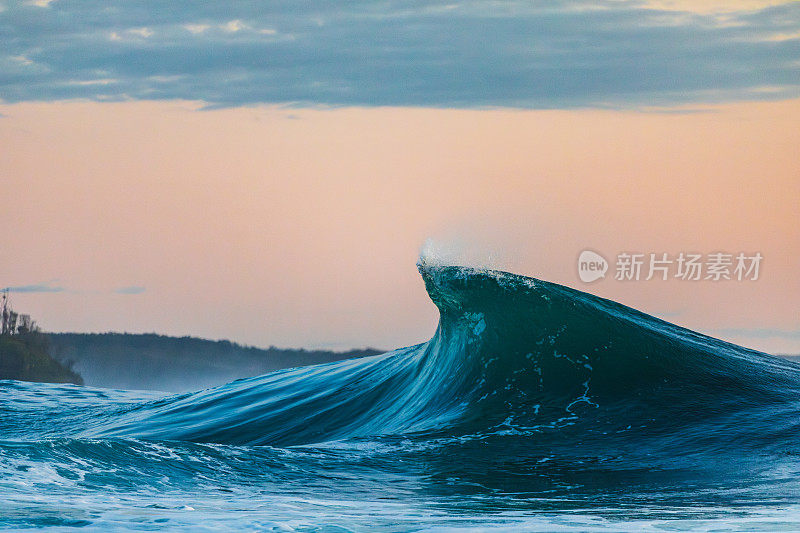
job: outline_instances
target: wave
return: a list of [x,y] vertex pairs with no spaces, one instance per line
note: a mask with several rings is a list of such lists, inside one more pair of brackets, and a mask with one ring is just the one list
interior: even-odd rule
[[162,529],[193,531],[200,529],[471,530],[645,530],[682,529],[800,528],[800,471],[795,457],[800,453],[800,365],[694,333],[610,301],[562,286],[503,272],[420,264],[424,285],[440,312],[439,326],[429,342],[372,357],[280,371],[197,392],[177,395],[0,380],[0,528],[83,527],[95,530]]
[[[198,392],[153,399],[148,396],[115,399],[112,391],[101,392],[86,388],[58,386],[83,400],[78,413],[62,405],[56,421],[52,415],[38,425],[6,408],[0,418],[11,435],[41,434],[87,438],[117,437],[241,445],[291,446],[369,437],[413,439],[417,441],[483,439],[515,435],[524,445],[567,449],[579,442],[582,447],[654,449],[680,447],[685,452],[719,451],[728,447],[761,449],[794,442],[800,410],[800,365],[692,332],[612,301],[552,283],[504,272],[420,263],[419,269],[429,295],[441,314],[438,327],[429,342],[371,357],[280,371]],[[8,381],[3,387],[25,387]]]

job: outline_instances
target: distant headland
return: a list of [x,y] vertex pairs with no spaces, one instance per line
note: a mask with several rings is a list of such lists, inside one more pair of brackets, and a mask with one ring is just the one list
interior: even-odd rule
[[124,389],[143,389],[176,392],[195,390],[223,384],[238,379],[265,374],[276,370],[323,363],[378,354],[383,352],[372,348],[342,351],[291,349],[273,347],[263,348],[242,345],[225,340],[210,340],[194,337],[173,337],[151,333],[145,334],[111,333],[48,333],[51,354],[56,360],[80,373],[88,386]]
[[49,337],[41,331],[29,315],[17,313],[11,308],[8,297],[8,291],[4,291],[0,297],[0,379],[57,383],[83,384],[82,377],[68,366],[52,358],[49,353]]

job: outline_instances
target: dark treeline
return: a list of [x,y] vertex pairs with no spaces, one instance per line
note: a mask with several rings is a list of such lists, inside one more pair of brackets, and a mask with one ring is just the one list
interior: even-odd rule
[[0,380],[36,381],[41,382],[82,384],[82,378],[69,367],[53,359],[49,354],[49,338],[41,332],[29,315],[16,313],[9,302],[9,289],[4,289],[0,295]]
[[379,350],[367,349],[338,352],[323,350],[283,349],[272,347],[264,349],[241,345],[227,341],[214,341],[191,337],[174,337],[152,334],[105,333],[101,334],[66,333],[50,333],[50,352],[55,359],[79,372],[86,385],[111,388],[181,391],[198,389],[225,383],[236,379],[264,374],[278,369],[322,363],[377,354]]
[[38,331],[34,330],[12,335],[8,334],[0,335],[0,379],[56,383],[64,383],[83,384],[82,377],[70,367],[55,360],[49,355],[48,336]]

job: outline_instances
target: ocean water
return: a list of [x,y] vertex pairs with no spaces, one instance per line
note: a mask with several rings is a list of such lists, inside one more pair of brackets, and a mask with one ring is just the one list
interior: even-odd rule
[[90,530],[432,531],[684,531],[689,530],[800,531],[800,365],[691,332],[621,305],[565,287],[502,272],[424,265],[420,267],[429,295],[440,311],[439,328],[429,342],[373,357],[281,371],[198,392],[174,395],[0,380],[0,528],[79,528]]

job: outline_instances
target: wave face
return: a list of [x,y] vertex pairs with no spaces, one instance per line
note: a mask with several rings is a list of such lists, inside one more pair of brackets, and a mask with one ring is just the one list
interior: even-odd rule
[[[780,499],[779,521],[794,523],[798,506],[795,453],[800,452],[800,365],[695,333],[619,304],[555,284],[503,272],[421,264],[420,269],[427,291],[440,312],[438,328],[429,342],[372,357],[275,372],[199,392],[172,396],[1,381],[0,410],[0,492],[19,498],[19,484],[35,486],[29,477],[49,465],[62,491],[65,478],[87,499],[126,488],[148,494],[174,492],[191,501],[208,484],[250,502],[255,484],[271,494],[295,494],[289,509],[245,515],[221,511],[216,499],[203,500],[223,526],[254,526],[253,514],[266,523],[288,524],[311,512],[311,526],[334,525],[354,530],[400,524],[400,528],[507,525],[529,529],[561,527],[620,529],[620,512],[643,528],[683,517],[711,524],[775,511]],[[66,518],[45,517],[58,526],[77,522],[106,527],[107,511],[94,518],[77,511]],[[174,526],[197,527],[179,508],[162,507]],[[420,518],[431,501],[442,517]],[[329,501],[351,501],[352,507],[330,511]],[[589,524],[573,518],[577,509],[594,517]],[[27,514],[11,525],[32,525]]]

